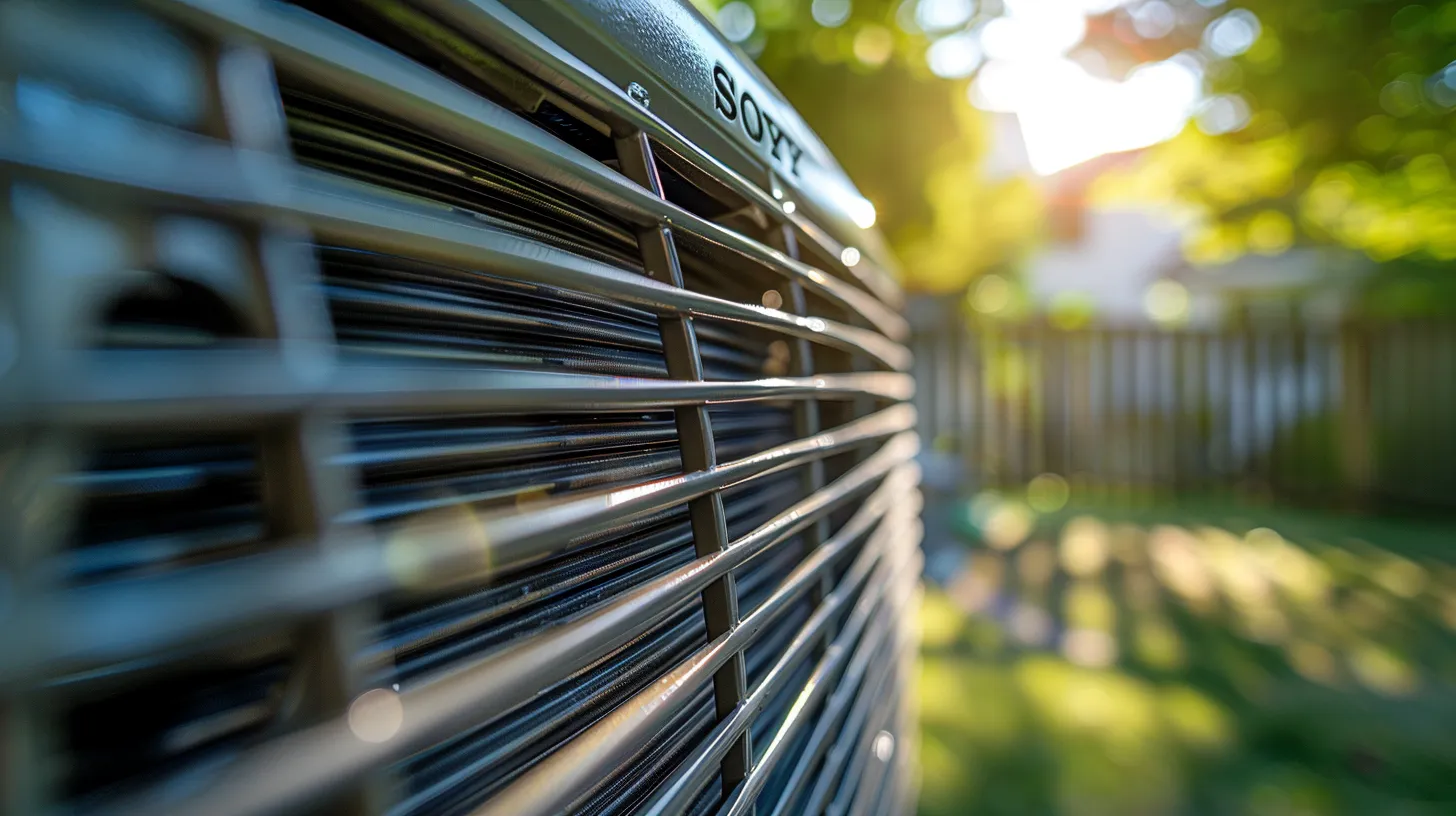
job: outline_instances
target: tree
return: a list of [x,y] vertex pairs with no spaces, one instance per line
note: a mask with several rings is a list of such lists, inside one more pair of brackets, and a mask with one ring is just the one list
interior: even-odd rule
[[1103,191],[1109,196],[1170,197],[1196,206],[1207,217],[1204,228],[1191,232],[1187,255],[1195,262],[1222,262],[1247,251],[1276,254],[1296,243],[1335,243],[1363,251],[1379,263],[1405,257],[1444,261],[1456,259],[1456,191],[1449,169],[1456,160],[1456,66],[1456,1],[1423,5],[1378,0],[1238,0],[1221,7],[1203,35],[1205,53],[1221,44],[1209,40],[1219,22],[1237,14],[1256,36],[1244,51],[1209,63],[1210,111],[1222,114],[1225,122],[1206,117],[1173,140],[1152,150],[1138,171],[1108,179]]
[[950,292],[962,290],[976,274],[1012,263],[1030,247],[1040,226],[1040,200],[1025,179],[989,180],[980,170],[987,146],[984,120],[966,101],[966,81],[936,78],[926,67],[925,53],[931,39],[914,23],[915,3],[902,0],[819,0],[695,0],[725,28],[741,35],[742,45],[816,131],[879,213],[879,224],[903,263],[905,285],[912,290]]

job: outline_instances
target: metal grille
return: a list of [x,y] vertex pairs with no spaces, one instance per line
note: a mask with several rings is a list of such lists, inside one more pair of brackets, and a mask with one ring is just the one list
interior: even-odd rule
[[913,801],[907,687],[919,538],[915,422],[898,291],[869,261],[845,267],[834,239],[750,180],[713,159],[490,0],[310,2],[3,0],[0,5],[0,553],[0,766],[5,812],[261,814],[328,810],[363,814],[700,813],[895,813]]

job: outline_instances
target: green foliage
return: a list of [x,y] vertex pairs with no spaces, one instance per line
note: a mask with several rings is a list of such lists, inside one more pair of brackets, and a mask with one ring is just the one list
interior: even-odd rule
[[[903,262],[907,288],[946,293],[963,289],[976,274],[1011,263],[1027,249],[1040,227],[1041,200],[1024,180],[991,181],[979,169],[988,145],[983,117],[966,103],[966,80],[943,80],[929,73],[923,56],[930,40],[912,24],[914,0],[853,0],[847,20],[829,27],[813,20],[811,0],[744,0],[754,12],[754,31],[742,45],[824,141],[880,215],[878,224]],[[709,12],[728,4],[723,0],[694,0]]]
[[1404,0],[1238,0],[1227,5],[1254,12],[1262,33],[1247,53],[1209,66],[1209,92],[1240,95],[1253,113],[1246,128],[1211,137],[1190,126],[1180,137],[1153,150],[1139,177],[1108,186],[1115,196],[1169,194],[1195,203],[1213,217],[1207,229],[1191,237],[1187,255],[1195,262],[1221,262],[1248,251],[1276,254],[1294,242],[1339,244],[1363,251],[1378,262],[1414,255],[1445,261],[1456,259],[1456,190],[1449,168],[1456,160],[1456,71],[1444,72],[1456,57],[1456,1],[1413,6]]
[[[1456,698],[1449,693],[1456,671],[1445,604],[1456,589],[1449,559],[1449,526],[1299,514],[1250,506],[1178,504],[1132,511],[1078,503],[1058,514],[1041,517],[1026,542],[1010,549],[978,548],[969,553],[968,567],[942,590],[930,589],[921,607],[922,659],[919,683],[921,814],[1427,814],[1450,813],[1456,798],[1456,781],[1449,772],[1456,759]],[[1112,650],[1099,655],[1070,648],[1073,631],[1104,630]],[[1074,559],[1073,541],[1102,547],[1110,557],[1103,562]],[[1191,592],[1203,582],[1176,580],[1200,574],[1213,593]],[[1085,612],[1098,605],[1107,619],[1094,624]]]
[[1417,318],[1456,318],[1456,275],[1452,275],[1448,264],[1419,257],[1407,257],[1382,265],[1381,274],[1368,282],[1361,294],[1362,309],[1369,317],[1386,319]]
[[[1128,22],[1142,6],[1130,2],[1090,22],[1084,49],[1099,50],[1122,69],[1192,47],[1206,55],[1207,92],[1248,105],[1248,121],[1231,132],[1212,134],[1190,124],[1177,138],[1151,149],[1130,169],[1109,172],[1093,186],[1091,202],[1183,203],[1202,215],[1188,232],[1185,253],[1193,263],[1221,263],[1249,252],[1276,256],[1298,244],[1335,244],[1357,249],[1383,265],[1399,258],[1436,265],[1456,259],[1456,115],[1456,0],[1424,4],[1393,0],[1168,0],[1186,10],[1178,30],[1155,40],[1137,40]],[[907,287],[940,292],[963,290],[976,275],[1013,266],[1040,236],[1043,198],[1028,178],[988,179],[981,168],[988,145],[985,116],[965,103],[966,80],[943,80],[930,75],[924,57],[931,38],[914,24],[915,0],[821,0],[817,22],[812,0],[733,0],[737,14],[752,10],[752,32],[741,43],[806,118],[879,210],[881,227],[904,262]],[[1213,57],[1202,28],[1233,12],[1257,16],[1259,36],[1245,52],[1229,59]],[[1431,287],[1406,275],[1375,293],[1386,306]],[[731,0],[693,0],[712,14]],[[822,10],[832,5],[849,15],[827,21]]]

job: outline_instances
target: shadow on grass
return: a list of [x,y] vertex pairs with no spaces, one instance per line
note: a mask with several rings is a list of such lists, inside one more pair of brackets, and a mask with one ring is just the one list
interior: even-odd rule
[[1294,522],[1284,525],[1290,537],[1248,520],[1191,518],[1146,511],[1135,519],[1083,509],[1038,517],[1019,502],[993,496],[965,509],[970,555],[944,588],[928,592],[921,616],[925,654],[920,675],[922,814],[1456,814],[1456,571],[1422,535],[1386,541],[1345,525],[1329,527],[1326,541],[1295,534],[1319,528]]

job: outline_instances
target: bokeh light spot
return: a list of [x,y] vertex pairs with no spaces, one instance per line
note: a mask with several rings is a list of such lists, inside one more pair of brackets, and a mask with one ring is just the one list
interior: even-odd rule
[[1012,295],[1012,288],[1009,282],[1000,275],[990,274],[983,276],[972,291],[971,304],[974,310],[983,314],[995,314],[1006,308],[1010,303]]
[[1110,540],[1106,526],[1089,517],[1080,517],[1068,523],[1063,529],[1060,541],[1060,559],[1063,567],[1070,575],[1088,577],[1101,572],[1107,563],[1110,552]]
[[1215,588],[1212,577],[1199,552],[1198,541],[1189,533],[1181,528],[1170,526],[1159,526],[1151,531],[1148,539],[1155,572],[1162,582],[1185,600],[1195,605],[1205,605],[1214,599]]
[[964,618],[962,612],[954,607],[945,595],[938,593],[930,593],[923,601],[919,610],[920,637],[923,648],[931,649],[948,647],[956,641],[960,634]]
[[1250,249],[1259,254],[1266,255],[1278,255],[1290,249],[1294,242],[1294,224],[1288,216],[1276,210],[1266,210],[1254,216],[1249,222],[1247,230],[1247,243]]
[[1427,572],[1418,564],[1391,554],[1377,568],[1374,574],[1375,581],[1388,591],[1401,598],[1410,599],[1417,597],[1424,589],[1427,583]]
[[362,694],[353,700],[348,709],[347,720],[350,731],[360,740],[371,743],[382,743],[392,738],[398,733],[404,722],[404,707],[398,694],[388,689],[373,689]]
[[1196,122],[1200,130],[1211,135],[1221,135],[1242,129],[1250,121],[1251,111],[1248,104],[1241,96],[1234,94],[1223,94],[1209,98],[1197,114]]
[[1044,541],[1036,540],[1027,543],[1018,553],[1016,567],[1018,575],[1023,585],[1028,588],[1035,588],[1045,586],[1056,572],[1056,554],[1050,544]]
[[1151,0],[1138,6],[1132,11],[1133,27],[1137,34],[1144,39],[1160,39],[1172,33],[1177,24],[1177,15],[1172,6],[1165,0]]
[[1247,52],[1254,44],[1261,32],[1261,26],[1257,17],[1251,12],[1245,9],[1236,9],[1215,20],[1204,31],[1204,45],[1220,57],[1233,57]]
[[1374,691],[1391,696],[1405,696],[1415,691],[1418,685],[1418,677],[1409,663],[1389,649],[1373,643],[1365,643],[1352,650],[1349,656],[1349,662],[1352,673],[1364,685]]
[[716,21],[719,28],[727,39],[734,42],[742,42],[748,39],[753,33],[757,24],[755,11],[749,4],[740,0],[735,0],[721,7],[716,16]]
[[948,79],[962,78],[971,75],[983,62],[983,54],[977,37],[972,32],[959,32],[937,40],[927,49],[926,56],[928,67],[937,76]]
[[1421,109],[1421,94],[1417,78],[1402,77],[1391,81],[1384,86],[1379,95],[1380,106],[1392,116],[1403,117],[1410,116]]
[[1034,517],[1029,508],[1020,502],[1003,501],[990,514],[982,530],[982,535],[988,545],[999,550],[1009,550],[1022,543],[1031,531]]
[[1117,647],[1115,639],[1108,632],[1092,629],[1071,629],[1063,636],[1062,652],[1070,662],[1081,666],[1099,668],[1109,666],[1117,660]]
[[1019,603],[1013,610],[1010,616],[1008,628],[1012,637],[1023,644],[1037,646],[1045,644],[1052,635],[1052,618],[1046,610],[1033,604]]
[[1155,282],[1149,286],[1144,295],[1143,303],[1145,311],[1150,318],[1161,324],[1174,324],[1186,321],[1190,310],[1190,298],[1187,288],[1176,281],[1164,279]]
[[1228,745],[1233,736],[1233,724],[1227,711],[1207,697],[1187,687],[1175,687],[1165,693],[1162,700],[1162,708],[1165,719],[1174,734],[1185,743],[1206,748],[1216,748]]
[[862,64],[872,67],[879,67],[889,60],[893,52],[894,46],[893,33],[887,28],[880,25],[866,25],[857,32],[853,41],[853,54]]
[[873,227],[877,220],[877,212],[873,203],[865,198],[852,197],[846,202],[845,207],[852,220],[859,228],[866,229]]
[[918,0],[915,11],[915,22],[923,32],[936,32],[961,26],[968,22],[974,13],[975,7],[973,0]]
[[1058,474],[1044,473],[1033,478],[1027,486],[1027,502],[1033,510],[1039,513],[1050,513],[1058,511],[1067,504],[1070,496],[1070,488],[1066,480]]
[[1090,580],[1078,580],[1071,585],[1064,594],[1063,603],[1065,618],[1069,626],[1076,629],[1095,629],[1103,631],[1112,631],[1116,621],[1116,609],[1109,593],[1100,583]]
[[1291,666],[1298,674],[1311,681],[1329,685],[1335,684],[1339,675],[1335,659],[1328,649],[1316,643],[1305,640],[1294,640],[1286,647],[1286,653]]
[[849,18],[852,11],[851,0],[813,0],[811,7],[811,16],[816,23],[827,28],[833,28],[843,25]]
[[1143,619],[1136,622],[1134,638],[1134,652],[1139,660],[1150,667],[1164,671],[1172,671],[1183,667],[1186,659],[1182,641],[1174,627],[1162,620],[1150,619]]
[[1393,147],[1398,136],[1395,121],[1386,115],[1377,114],[1364,119],[1356,126],[1354,134],[1356,144],[1365,151],[1375,154],[1383,153]]
[[962,570],[947,588],[947,593],[958,609],[967,614],[972,614],[986,609],[996,598],[1001,588],[1006,567],[1002,556],[995,553],[984,553],[973,559],[970,568]]

